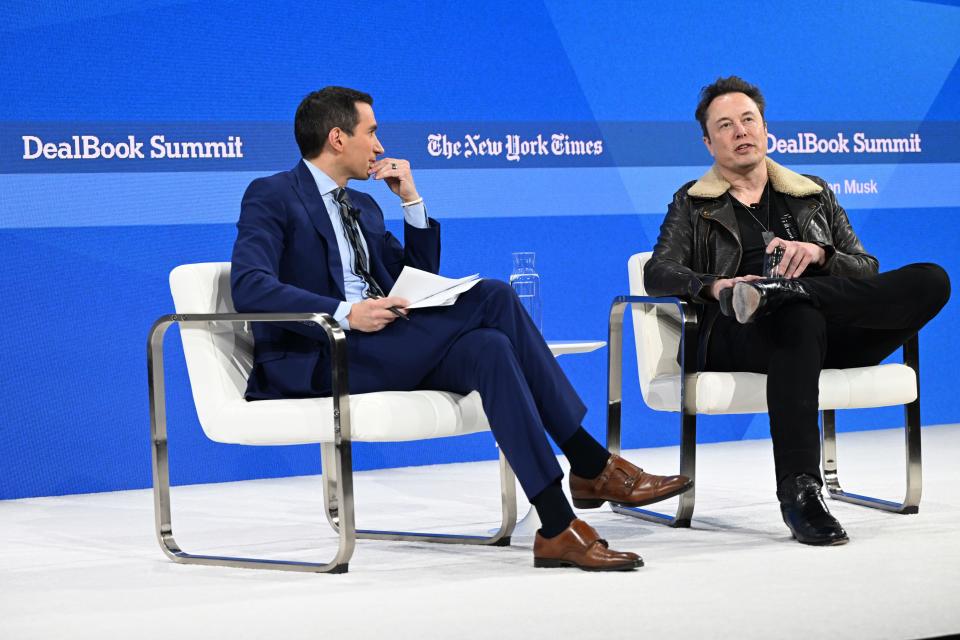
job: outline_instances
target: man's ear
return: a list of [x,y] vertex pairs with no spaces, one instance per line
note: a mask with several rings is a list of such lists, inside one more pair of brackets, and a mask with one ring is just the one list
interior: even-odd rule
[[341,151],[343,147],[343,140],[344,132],[338,127],[334,127],[328,132],[327,143],[332,150]]
[[712,157],[715,157],[715,154],[709,136],[705,135],[702,139],[705,146]]

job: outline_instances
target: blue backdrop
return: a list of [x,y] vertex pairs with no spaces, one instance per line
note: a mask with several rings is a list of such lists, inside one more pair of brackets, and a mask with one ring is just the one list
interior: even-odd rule
[[[150,483],[145,338],[153,319],[172,310],[166,275],[178,263],[229,260],[241,193],[252,178],[290,168],[298,159],[291,128],[295,107],[306,92],[333,83],[372,92],[386,152],[410,159],[431,214],[444,222],[443,273],[507,278],[512,250],[536,250],[543,281],[545,335],[555,339],[605,338],[609,300],[627,291],[626,259],[652,247],[667,203],[678,186],[700,175],[710,163],[692,114],[700,86],[734,72],[760,85],[766,94],[772,158],[832,182],[865,244],[886,268],[932,259],[957,274],[956,239],[960,230],[960,8],[949,2],[690,2],[675,6],[631,2],[405,3],[370,2],[270,3],[89,0],[81,3],[7,2],[0,6],[0,296],[4,303],[3,378],[0,390],[0,499],[144,487]],[[318,472],[316,448],[248,449],[206,442],[197,423],[174,330],[168,343],[173,480],[183,483]],[[946,329],[958,321],[953,302],[921,335],[924,424],[960,421],[946,369],[960,354]],[[439,442],[356,447],[357,468],[493,458],[489,433]],[[629,366],[625,372],[625,446],[642,447],[676,443],[675,418],[645,410]],[[603,435],[605,351],[560,360],[589,407],[586,427]],[[768,437],[766,415],[703,419],[701,441]],[[841,430],[900,425],[898,410],[876,410],[840,416]],[[381,203],[396,234],[403,219],[395,198],[380,185],[363,184]],[[185,143],[197,143],[203,157],[182,157]]]

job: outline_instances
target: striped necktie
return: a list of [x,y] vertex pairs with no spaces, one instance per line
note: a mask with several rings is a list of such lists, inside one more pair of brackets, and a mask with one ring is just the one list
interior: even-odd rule
[[360,238],[360,231],[357,219],[359,215],[359,210],[353,207],[344,188],[338,188],[332,192],[337,203],[346,238],[350,244],[354,259],[352,267],[352,271],[367,283],[366,297],[379,298],[384,297],[384,293],[369,271],[368,257]]

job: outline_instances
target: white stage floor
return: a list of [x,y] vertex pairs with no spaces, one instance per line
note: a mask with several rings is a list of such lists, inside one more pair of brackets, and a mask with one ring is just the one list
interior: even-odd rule
[[[152,497],[148,490],[0,502],[0,639],[170,638],[595,638],[922,638],[960,631],[960,425],[923,428],[924,490],[919,514],[902,516],[829,501],[829,505],[852,537],[849,545],[827,548],[806,547],[791,540],[776,505],[769,440],[702,445],[698,449],[697,507],[691,529],[672,529],[614,514],[605,508],[580,513],[618,548],[640,552],[647,566],[627,574],[593,574],[571,569],[533,569],[531,534],[513,536],[513,546],[504,549],[359,540],[347,575],[318,575],[178,565],[165,558],[153,535]],[[174,534],[185,551],[326,561],[336,540],[323,517],[319,476],[174,488]],[[356,473],[357,521],[359,527],[482,532],[494,526],[500,514],[496,462],[484,462]],[[841,481],[847,490],[899,500],[904,489],[902,430],[839,434]],[[628,452],[628,457],[656,473],[675,470],[678,451],[674,447]]]

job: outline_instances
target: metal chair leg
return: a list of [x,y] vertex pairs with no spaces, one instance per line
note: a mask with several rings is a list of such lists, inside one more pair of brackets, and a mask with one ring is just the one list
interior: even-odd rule
[[335,449],[332,443],[321,443],[321,474],[325,514],[329,523],[334,530],[338,530],[339,524],[339,504],[337,495],[338,481],[336,473],[335,454]]
[[[499,458],[499,471],[501,486],[501,523],[499,529],[489,536],[419,532],[373,530],[361,529],[357,531],[357,538],[366,539],[430,542],[437,543],[500,546],[509,546],[511,541],[510,537],[517,522],[516,487],[514,473],[501,452]],[[333,445],[322,443],[322,451],[325,510],[332,526],[338,529],[338,512],[335,498],[337,481],[336,477],[330,477],[327,472],[327,461],[331,454],[327,451]]]
[[[614,512],[678,528],[685,528],[690,526],[695,504],[695,492],[696,488],[695,484],[680,496],[675,515],[669,515],[646,509],[611,503],[611,507]],[[696,416],[683,413],[681,417],[680,474],[685,475],[693,479],[695,475],[695,466]]]
[[[608,334],[608,395],[607,418],[607,448],[611,453],[620,454],[621,448],[623,317],[627,306],[632,303],[675,304],[680,307],[684,331],[680,347],[680,362],[687,364],[684,349],[688,331],[695,331],[695,320],[689,320],[682,305],[672,299],[654,299],[630,296],[616,298],[611,306]],[[696,471],[696,415],[686,413],[686,367],[681,365],[680,424],[680,473],[694,480]],[[674,527],[689,527],[695,505],[695,485],[680,495],[676,513],[672,515],[664,514],[650,510],[611,503],[611,509],[617,513]],[[691,343],[696,346],[696,339]]]
[[917,397],[913,402],[904,405],[905,423],[906,483],[905,497],[901,503],[848,492],[842,489],[839,481],[835,423],[835,412],[831,410],[822,411],[822,461],[825,485],[831,498],[837,500],[901,514],[918,514],[922,490],[921,423],[920,414],[919,359],[918,338],[915,336],[903,346],[904,363],[913,368],[917,376]]
[[822,411],[822,461],[825,487],[830,497],[836,500],[896,513],[907,514],[918,513],[922,487],[919,410],[916,401],[905,406],[906,489],[904,499],[901,503],[845,491],[841,487],[838,474],[838,462],[835,425],[835,412],[831,410]]
[[333,464],[341,481],[336,489],[336,499],[343,508],[339,518],[343,526],[338,528],[338,549],[332,560],[326,563],[319,563],[191,554],[182,550],[174,539],[172,527],[163,355],[163,339],[167,329],[177,318],[166,316],[155,323],[149,335],[147,349],[149,396],[150,402],[153,485],[156,535],[163,551],[172,560],[179,563],[322,573],[345,573],[355,545],[355,533],[353,521],[352,464],[349,440],[342,442],[333,454]]

